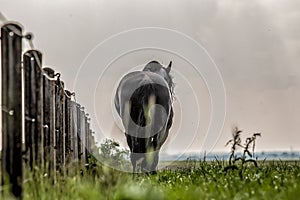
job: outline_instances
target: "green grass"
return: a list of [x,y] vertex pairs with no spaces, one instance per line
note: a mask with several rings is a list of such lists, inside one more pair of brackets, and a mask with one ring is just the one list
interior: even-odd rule
[[[260,162],[258,169],[251,165],[245,166],[238,166],[240,169],[224,171],[224,167],[227,166],[227,162],[221,162],[217,161],[209,162],[194,162],[176,162],[172,164],[171,169],[166,169],[159,172],[155,175],[138,174],[134,175],[117,171],[100,165],[96,167],[93,171],[83,171],[84,175],[66,176],[65,177],[59,176],[56,184],[52,184],[52,180],[42,174],[33,176],[30,172],[26,172],[26,177],[24,183],[24,200],[47,199],[70,199],[74,200],[79,199],[153,199],[157,200],[162,199],[263,199],[300,199],[300,161],[286,162]],[[8,199],[7,193],[3,198]]]

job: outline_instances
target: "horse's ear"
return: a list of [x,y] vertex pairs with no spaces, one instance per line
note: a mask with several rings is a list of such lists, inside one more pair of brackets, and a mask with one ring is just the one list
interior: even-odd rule
[[171,60],[166,70],[168,74],[170,72],[172,64],[172,62]]

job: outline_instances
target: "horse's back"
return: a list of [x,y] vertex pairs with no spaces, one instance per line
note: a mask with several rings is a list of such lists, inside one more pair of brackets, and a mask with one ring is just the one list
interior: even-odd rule
[[[172,107],[172,99],[168,85],[162,77],[152,72],[139,72],[133,72],[126,75],[122,78],[116,92],[115,101],[115,107],[122,120],[125,130],[129,136],[138,138],[140,144],[145,141],[143,138],[160,137],[167,138],[167,130],[171,127],[173,114]],[[146,116],[151,116],[151,121],[150,119]],[[154,111],[150,109],[154,107]],[[158,145],[159,149],[162,145]],[[160,141],[166,140],[164,139]]]
[[115,106],[119,115],[121,116],[123,112],[122,108],[122,104],[124,104],[131,101],[136,99],[134,98],[139,98],[139,100],[141,96],[150,96],[150,94],[157,96],[161,100],[167,101],[167,103],[160,103],[163,104],[168,104],[171,100],[171,95],[169,91],[167,82],[160,76],[154,73],[150,72],[139,71],[135,71],[127,74],[121,80],[117,89],[115,99]]

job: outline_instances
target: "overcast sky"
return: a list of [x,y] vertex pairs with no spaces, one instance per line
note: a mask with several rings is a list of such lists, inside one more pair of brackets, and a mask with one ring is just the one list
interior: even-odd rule
[[[154,0],[150,1],[130,0],[81,1],[77,0],[61,1],[56,0],[48,1],[43,0],[9,1],[0,0],[0,11],[10,20],[18,21],[25,27],[25,31],[34,32],[34,45],[44,53],[44,64],[60,72],[67,88],[76,91],[75,77],[81,65],[91,50],[104,40],[113,35],[133,28],[152,27],[160,27],[175,30],[190,36],[205,48],[220,71],[226,91],[226,116],[223,130],[213,150],[218,151],[226,151],[230,149],[223,146],[231,136],[231,127],[236,124],[245,131],[243,137],[249,136],[254,132],[262,132],[262,137],[257,140],[257,150],[300,150],[300,20],[300,0],[255,0],[249,1],[227,0],[208,0],[182,1],[168,0],[164,1]],[[125,145],[125,141],[116,124],[113,120],[111,107],[103,106],[105,102],[110,105],[114,89],[119,79],[128,71],[134,68],[139,69],[145,62],[156,59],[165,64],[173,59],[174,78],[177,87],[176,92],[179,100],[175,101],[175,123],[165,147],[166,152],[199,151],[209,124],[209,119],[211,114],[210,95],[203,79],[192,71],[192,67],[179,57],[168,53],[156,50],[141,50],[124,56],[113,63],[102,79],[94,86],[88,85],[89,77],[81,77],[82,85],[86,86],[86,93],[82,92],[77,95],[77,99],[86,107],[88,112],[95,112],[96,119],[92,119],[93,125],[97,131],[97,119],[106,121],[103,126],[108,137],[114,138]],[[194,129],[194,124],[199,122],[200,126],[195,138],[190,134]],[[94,95],[96,101],[101,103],[93,105],[86,104]],[[189,100],[193,95],[197,97],[196,102]],[[192,109],[194,105],[199,105],[199,110]],[[189,116],[184,116],[184,110],[188,110]],[[180,133],[181,120],[184,128]],[[197,118],[200,110],[201,121]],[[98,88],[94,91],[90,91],[94,87]],[[95,66],[95,70],[101,66]]]

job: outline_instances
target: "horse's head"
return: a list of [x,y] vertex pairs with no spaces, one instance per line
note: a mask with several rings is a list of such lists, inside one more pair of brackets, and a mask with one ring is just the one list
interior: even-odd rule
[[144,67],[143,71],[149,71],[158,74],[164,78],[168,84],[171,91],[172,93],[173,89],[173,83],[172,76],[170,74],[172,64],[172,60],[166,68],[162,66],[159,62],[155,61],[151,61]]

